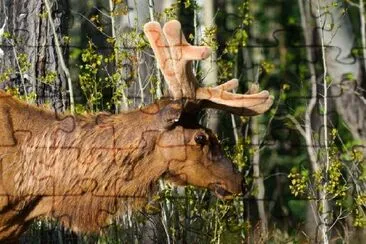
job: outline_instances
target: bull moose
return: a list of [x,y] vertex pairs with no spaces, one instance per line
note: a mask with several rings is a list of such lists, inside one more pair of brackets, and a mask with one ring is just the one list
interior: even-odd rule
[[163,30],[158,22],[150,22],[145,25],[144,30],[169,88],[170,98],[161,100],[140,109],[115,115],[110,115],[105,113],[85,115],[57,114],[51,111],[18,100],[4,91],[0,91],[0,241],[17,240],[35,218],[54,218],[70,229],[81,232],[97,232],[113,218],[130,209],[142,208],[148,201],[158,180],[162,178],[179,185],[191,185],[211,189],[220,198],[224,199],[241,192],[242,177],[234,169],[233,164],[224,156],[216,137],[211,131],[199,125],[195,117],[198,111],[205,108],[213,108],[225,110],[238,115],[255,115],[263,113],[272,105],[273,99],[267,91],[258,92],[258,87],[251,88],[249,94],[236,94],[229,92],[238,85],[237,80],[232,80],[216,87],[199,87],[191,66],[193,60],[201,60],[210,56],[210,48],[203,46],[191,46],[182,35],[180,22],[174,20],[165,24]]

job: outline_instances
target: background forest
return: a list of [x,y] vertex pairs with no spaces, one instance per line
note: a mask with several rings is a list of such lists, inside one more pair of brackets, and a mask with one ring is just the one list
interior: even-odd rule
[[21,242],[54,243],[295,243],[301,242],[318,243],[361,243],[365,236],[366,216],[366,171],[365,158],[366,127],[365,70],[366,47],[365,4],[363,0],[256,0],[213,0],[207,1],[199,0],[84,0],[0,0],[0,88],[8,90],[31,103],[46,104],[58,111],[74,111],[78,113],[105,111],[117,113],[140,107],[164,96],[167,92],[142,29],[144,23],[154,20],[164,23],[171,19],[180,19],[187,39],[193,44],[211,46],[215,52],[208,60],[195,63],[194,67],[202,86],[214,86],[236,77],[240,82],[239,92],[245,92],[250,83],[258,83],[262,89],[268,89],[276,99],[272,109],[263,115],[251,118],[234,116],[220,111],[208,110],[202,113],[201,123],[215,131],[229,156],[239,168],[247,184],[247,192],[231,201],[223,202],[208,191],[191,187],[177,188],[160,182],[160,191],[144,211],[123,216],[110,226],[102,236],[80,236],[65,230],[52,221],[35,223],[23,237]]

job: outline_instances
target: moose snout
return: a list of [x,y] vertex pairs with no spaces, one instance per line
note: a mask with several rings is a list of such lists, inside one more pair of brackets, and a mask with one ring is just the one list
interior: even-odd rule
[[240,173],[236,173],[231,175],[231,177],[223,181],[212,184],[210,188],[214,191],[218,198],[225,200],[231,199],[236,195],[243,193],[243,189],[244,181],[242,180],[242,176]]
[[234,194],[239,194],[243,192],[244,181],[242,175],[239,173],[235,173],[235,174],[232,181],[230,189],[231,189],[230,191]]

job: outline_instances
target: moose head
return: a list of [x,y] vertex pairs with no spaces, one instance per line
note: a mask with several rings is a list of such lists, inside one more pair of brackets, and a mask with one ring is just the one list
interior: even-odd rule
[[[182,32],[180,22],[173,20],[168,22],[164,25],[163,30],[158,22],[150,22],[145,25],[144,31],[151,45],[160,68],[174,100],[178,100],[183,98],[187,100],[182,111],[191,115],[186,118],[182,115],[179,120],[177,117],[175,121],[184,121],[187,123],[182,127],[177,128],[185,130],[185,142],[180,145],[184,145],[185,155],[181,160],[184,164],[176,164],[170,168],[169,175],[170,180],[184,185],[188,183],[197,186],[213,189],[218,197],[224,198],[241,192],[240,182],[241,182],[239,174],[235,173],[231,162],[224,157],[217,140],[211,131],[203,128],[191,130],[183,129],[190,128],[188,124],[195,120],[192,114],[204,108],[214,108],[224,110],[239,115],[251,116],[263,113],[269,109],[273,102],[273,97],[269,95],[268,91],[259,92],[258,86],[254,85],[250,88],[250,94],[236,94],[229,92],[238,87],[238,80],[234,79],[216,87],[200,87],[192,69],[192,60],[204,60],[209,57],[211,53],[211,49],[206,46],[192,46],[186,40]],[[182,155],[177,150],[165,150],[175,155]],[[167,141],[174,141],[174,137],[168,136]]]
[[267,91],[259,92],[257,86],[252,87],[249,94],[236,94],[229,92],[238,86],[238,80],[232,80],[216,87],[199,87],[191,66],[193,60],[201,60],[207,58],[211,52],[208,47],[192,46],[184,39],[179,21],[169,21],[163,28],[156,22],[147,23],[144,29],[169,89],[171,98],[163,99],[140,109],[116,115],[105,114],[78,116],[57,114],[20,101],[0,90],[0,240],[10,240],[18,238],[33,219],[43,217],[57,218],[64,225],[76,231],[89,232],[97,232],[107,224],[110,219],[131,208],[141,208],[147,203],[155,188],[157,181],[161,178],[179,185],[191,185],[212,189],[219,198],[226,199],[241,192],[242,177],[235,171],[234,166],[223,154],[216,136],[209,130],[199,125],[196,119],[197,112],[205,108],[216,108],[240,115],[255,115],[263,113],[272,105],[273,99]]

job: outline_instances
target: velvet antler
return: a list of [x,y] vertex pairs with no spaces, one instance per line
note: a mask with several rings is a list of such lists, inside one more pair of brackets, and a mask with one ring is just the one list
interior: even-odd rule
[[164,77],[168,85],[170,92],[174,99],[186,98],[198,101],[202,101],[202,106],[215,108],[228,111],[240,115],[254,115],[263,113],[269,109],[273,102],[273,98],[266,90],[259,92],[257,85],[251,88],[249,94],[237,94],[229,92],[238,86],[238,81],[234,79],[215,87],[199,87],[198,82],[192,70],[192,61],[206,59],[211,53],[211,49],[206,46],[192,46],[186,40],[181,30],[181,24],[176,19],[168,22],[164,25],[163,30],[158,22],[150,22],[144,25],[144,31],[149,41]]

